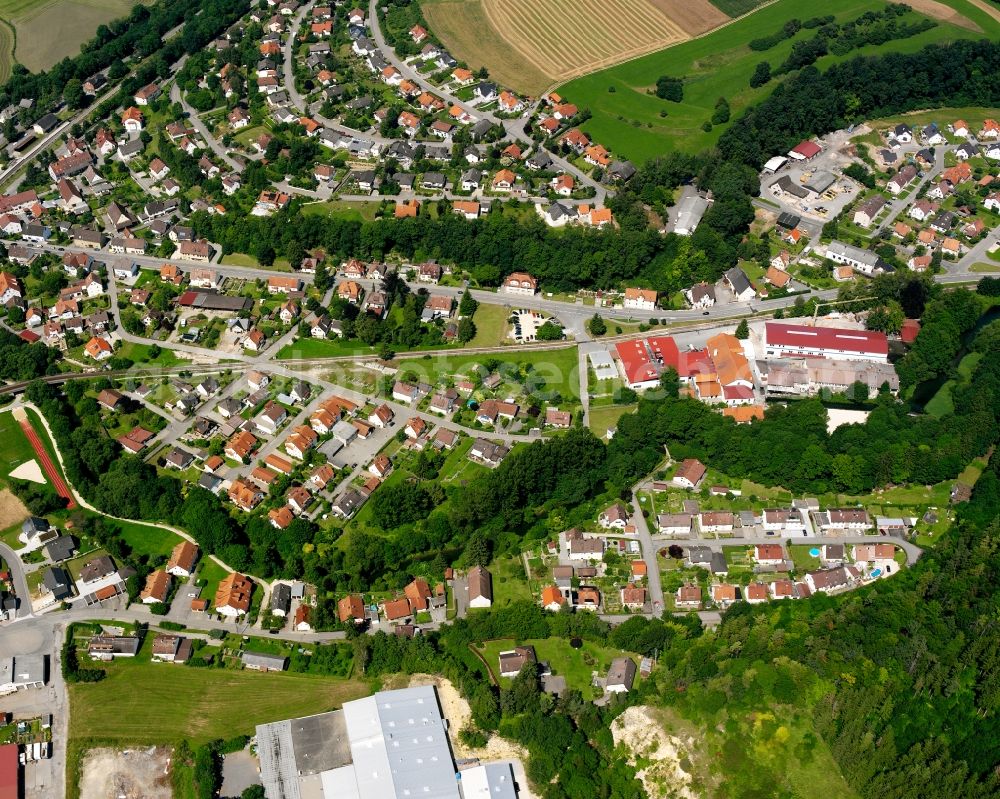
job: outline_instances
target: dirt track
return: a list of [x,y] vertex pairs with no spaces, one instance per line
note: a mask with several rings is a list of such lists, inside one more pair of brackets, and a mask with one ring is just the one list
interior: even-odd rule
[[[982,31],[981,27],[954,9],[936,0],[906,0],[906,4],[912,7],[915,11],[930,17],[964,28],[978,32]],[[1000,19],[1000,12],[980,5],[973,0],[969,2],[979,7],[996,18]]]

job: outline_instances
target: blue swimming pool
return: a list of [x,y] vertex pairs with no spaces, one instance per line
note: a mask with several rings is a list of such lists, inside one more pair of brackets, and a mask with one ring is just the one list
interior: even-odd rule
[[873,578],[877,578],[881,576],[882,574],[882,570],[878,568],[871,570],[871,575]]
[[814,547],[809,550],[809,552],[810,556],[815,557],[819,557],[822,551],[818,548]]

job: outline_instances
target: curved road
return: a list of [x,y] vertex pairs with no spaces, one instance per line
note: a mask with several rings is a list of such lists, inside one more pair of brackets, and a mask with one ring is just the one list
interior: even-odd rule
[[202,137],[215,156],[224,162],[232,170],[238,172],[243,168],[231,157],[228,151],[215,137],[200,118],[197,111],[188,104],[175,79],[170,90],[170,98],[172,102],[179,103],[188,116],[188,120],[197,133]]
[[19,605],[16,614],[16,619],[20,620],[33,616],[29,590],[23,565],[19,557],[13,549],[4,543],[0,543],[0,558],[6,563],[11,575],[14,589],[19,601]]

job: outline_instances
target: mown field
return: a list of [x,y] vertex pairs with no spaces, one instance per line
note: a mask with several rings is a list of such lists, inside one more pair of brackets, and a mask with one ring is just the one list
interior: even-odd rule
[[521,92],[537,95],[553,83],[682,41],[724,23],[728,17],[706,0],[548,0],[426,0],[421,7],[433,31],[457,56],[476,68],[485,64],[495,79]]
[[[5,81],[15,60],[32,71],[47,69],[65,57],[77,55],[82,44],[92,38],[98,26],[129,14],[137,0],[0,0],[0,19],[9,24],[0,26],[0,79]],[[14,43],[14,31],[16,31],[16,50]]]
[[[674,148],[695,151],[712,146],[727,125],[716,125],[708,132],[701,128],[711,117],[717,99],[725,96],[730,106],[732,119],[773,90],[775,81],[755,90],[749,87],[749,79],[758,63],[765,60],[777,67],[790,54],[793,43],[814,35],[808,29],[764,52],[751,51],[747,42],[773,34],[790,18],[806,19],[810,14],[832,14],[838,22],[855,19],[866,11],[884,8],[884,3],[873,0],[829,0],[820,6],[806,8],[794,0],[779,0],[746,17],[696,39],[569,81],[558,90],[568,101],[591,109],[593,116],[582,128],[592,137],[620,155],[641,162]],[[963,38],[1000,37],[1000,26],[995,9],[984,9],[966,0],[919,0],[912,5],[938,20],[938,26],[912,37],[852,51],[844,56],[826,55],[816,62],[821,71],[840,60],[887,51],[914,52],[931,43]],[[659,77],[665,75],[684,79],[684,100],[680,103],[664,101],[649,93]]]
[[261,673],[228,669],[196,668],[166,664],[121,661],[109,668],[107,677],[99,683],[70,685],[70,738],[97,736],[104,740],[124,744],[171,744],[186,739],[195,744],[242,734],[253,735],[256,724],[280,719],[322,712],[369,693],[365,685],[357,681],[287,673]]

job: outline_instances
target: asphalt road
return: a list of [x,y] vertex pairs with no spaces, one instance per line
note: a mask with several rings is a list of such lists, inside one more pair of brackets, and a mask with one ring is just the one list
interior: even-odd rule
[[31,606],[30,595],[25,573],[22,562],[13,549],[0,542],[0,559],[5,561],[11,574],[13,584],[19,603],[16,615],[17,620],[29,618],[33,615]]
[[631,520],[635,527],[640,546],[642,558],[646,565],[646,583],[652,609],[652,616],[659,616],[664,610],[664,598],[662,588],[660,570],[657,560],[657,550],[652,537],[637,494],[633,491],[632,502],[632,515]]

